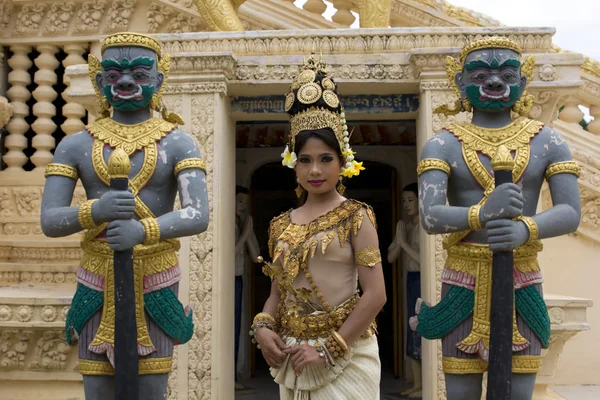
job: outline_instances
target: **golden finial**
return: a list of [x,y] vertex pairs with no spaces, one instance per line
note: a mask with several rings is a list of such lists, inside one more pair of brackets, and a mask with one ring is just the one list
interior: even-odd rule
[[131,165],[130,160],[126,152],[120,148],[116,148],[112,153],[109,158],[108,165],[108,172],[111,178],[128,178],[131,169]]
[[496,153],[492,159],[491,163],[493,171],[513,171],[515,162],[508,148],[504,145],[500,145]]

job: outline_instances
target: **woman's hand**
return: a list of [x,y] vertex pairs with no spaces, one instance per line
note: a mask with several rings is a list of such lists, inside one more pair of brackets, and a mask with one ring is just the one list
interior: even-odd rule
[[398,223],[396,232],[399,243],[403,246],[407,244],[407,239],[408,227],[407,227],[405,222],[403,221],[399,221]]
[[267,328],[263,327],[257,329],[256,335],[256,339],[260,347],[262,353],[269,366],[273,368],[279,368],[287,356],[284,350],[287,347],[278,334]]
[[326,361],[324,357],[321,357],[315,347],[305,343],[306,344],[299,345],[289,348],[282,350],[286,354],[291,355],[292,366],[293,366],[296,377],[300,375],[305,367],[311,365],[316,365],[320,364],[325,365]]

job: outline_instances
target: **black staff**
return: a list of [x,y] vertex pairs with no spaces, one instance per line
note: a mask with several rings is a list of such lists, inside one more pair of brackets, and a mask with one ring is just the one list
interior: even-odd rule
[[[493,253],[492,272],[492,286],[490,320],[490,347],[487,390],[487,400],[511,400],[512,355],[512,344],[514,301],[514,294],[513,271],[514,263],[512,251],[501,251]],[[505,183],[512,183],[512,173],[514,166],[514,161],[508,149],[501,145],[492,160],[492,167],[495,177],[495,187]]]
[[[115,322],[114,345],[115,379],[115,400],[139,400],[138,373],[137,331],[135,305],[133,249],[122,251],[114,251],[114,276]],[[110,176],[110,188],[114,190],[129,190],[129,173],[132,168],[127,153],[121,149],[115,149],[110,157],[108,164],[108,172]]]

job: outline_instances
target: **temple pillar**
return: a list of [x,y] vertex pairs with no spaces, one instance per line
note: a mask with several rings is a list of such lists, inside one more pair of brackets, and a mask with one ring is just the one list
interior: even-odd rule
[[[420,89],[419,114],[417,120],[417,157],[420,158],[420,153],[427,140],[440,130],[444,123],[444,118],[433,112],[436,107],[445,103],[451,103],[455,97],[443,72],[439,71],[421,71],[420,76]],[[446,257],[441,245],[442,235],[429,235],[421,229],[420,248],[421,265],[425,267],[421,269],[421,297],[430,304],[436,304],[441,298],[441,274]],[[441,400],[446,398],[443,374],[441,368],[441,341],[422,340],[422,358],[423,398],[428,400],[435,399]]]

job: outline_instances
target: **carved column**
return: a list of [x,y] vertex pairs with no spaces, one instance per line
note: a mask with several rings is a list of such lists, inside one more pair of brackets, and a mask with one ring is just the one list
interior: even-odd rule
[[[233,320],[223,316],[230,315],[233,306],[234,272],[234,255],[230,250],[234,235],[235,218],[231,211],[234,207],[235,167],[235,127],[229,113],[229,101],[227,94],[228,80],[233,77],[235,58],[230,54],[208,55],[197,53],[188,53],[185,57],[173,56],[169,82],[166,88],[165,101],[170,110],[179,111],[186,122],[183,128],[196,139],[202,156],[206,163],[207,176],[206,180],[209,199],[210,221],[207,231],[182,242],[180,257],[183,272],[187,269],[189,287],[180,292],[180,299],[194,309],[196,325],[194,335],[188,344],[178,349],[176,369],[169,378],[170,400],[183,399],[193,400],[208,399],[234,399],[233,352]],[[193,77],[182,60],[195,65]],[[219,199],[231,199],[223,202]]]
[[[62,96],[66,103],[63,107],[62,114],[68,119],[61,125],[61,129],[68,135],[79,131],[84,128],[84,124],[81,119],[81,118],[85,116],[85,108],[81,104],[74,102],[69,98],[68,91],[70,84],[70,77],[65,74],[63,81],[67,88],[63,91]],[[68,56],[63,60],[63,66],[66,68],[72,65],[85,64],[86,60],[82,56],[86,49],[87,45],[79,43],[68,44],[63,47]]]
[[[453,103],[456,98],[444,73],[433,68],[433,64],[440,66],[442,58],[436,61],[437,57],[413,57],[416,68],[426,70],[420,72],[420,96],[419,115],[417,121],[417,154],[419,154],[427,140],[449,122],[449,118],[433,112],[440,105]],[[435,304],[441,300],[441,274],[445,263],[446,255],[442,247],[442,235],[428,235],[421,229],[421,265],[428,267],[421,270],[421,280],[422,298],[431,304]],[[444,378],[441,361],[441,341],[423,340],[423,360],[422,364],[423,380],[423,399],[446,399]]]
[[54,55],[58,52],[58,47],[51,44],[43,44],[36,47],[40,54],[35,60],[35,64],[39,69],[35,74],[34,81],[38,86],[33,93],[33,96],[37,101],[33,108],[33,113],[37,118],[32,127],[36,135],[33,139],[32,144],[36,151],[31,157],[32,162],[36,166],[35,170],[39,170],[43,171],[46,165],[52,161],[52,154],[50,151],[55,147],[55,140],[52,134],[58,126],[50,119],[56,115],[56,108],[53,102],[56,98],[58,94],[53,87],[57,82],[57,75],[54,70],[59,66],[59,62]]
[[588,126],[588,130],[592,133],[596,135],[600,135],[600,106],[598,105],[593,105],[591,106],[590,107],[590,115],[595,118],[594,119]]
[[29,114],[29,108],[26,103],[30,99],[31,95],[27,87],[31,82],[31,77],[27,70],[33,65],[27,55],[31,51],[31,47],[26,45],[14,45],[10,48],[14,55],[7,61],[12,70],[8,76],[8,81],[11,87],[7,92],[7,97],[11,102],[13,109],[13,117],[8,124],[6,128],[9,133],[5,141],[5,146],[9,151],[4,155],[3,160],[7,165],[6,172],[22,171],[27,159],[23,151],[27,146],[27,139],[24,134],[29,130],[29,124],[24,120]]
[[332,16],[332,20],[337,23],[344,26],[349,27],[355,22],[356,18],[350,11],[352,7],[352,2],[348,0],[337,0],[333,2],[334,6],[338,11]]

